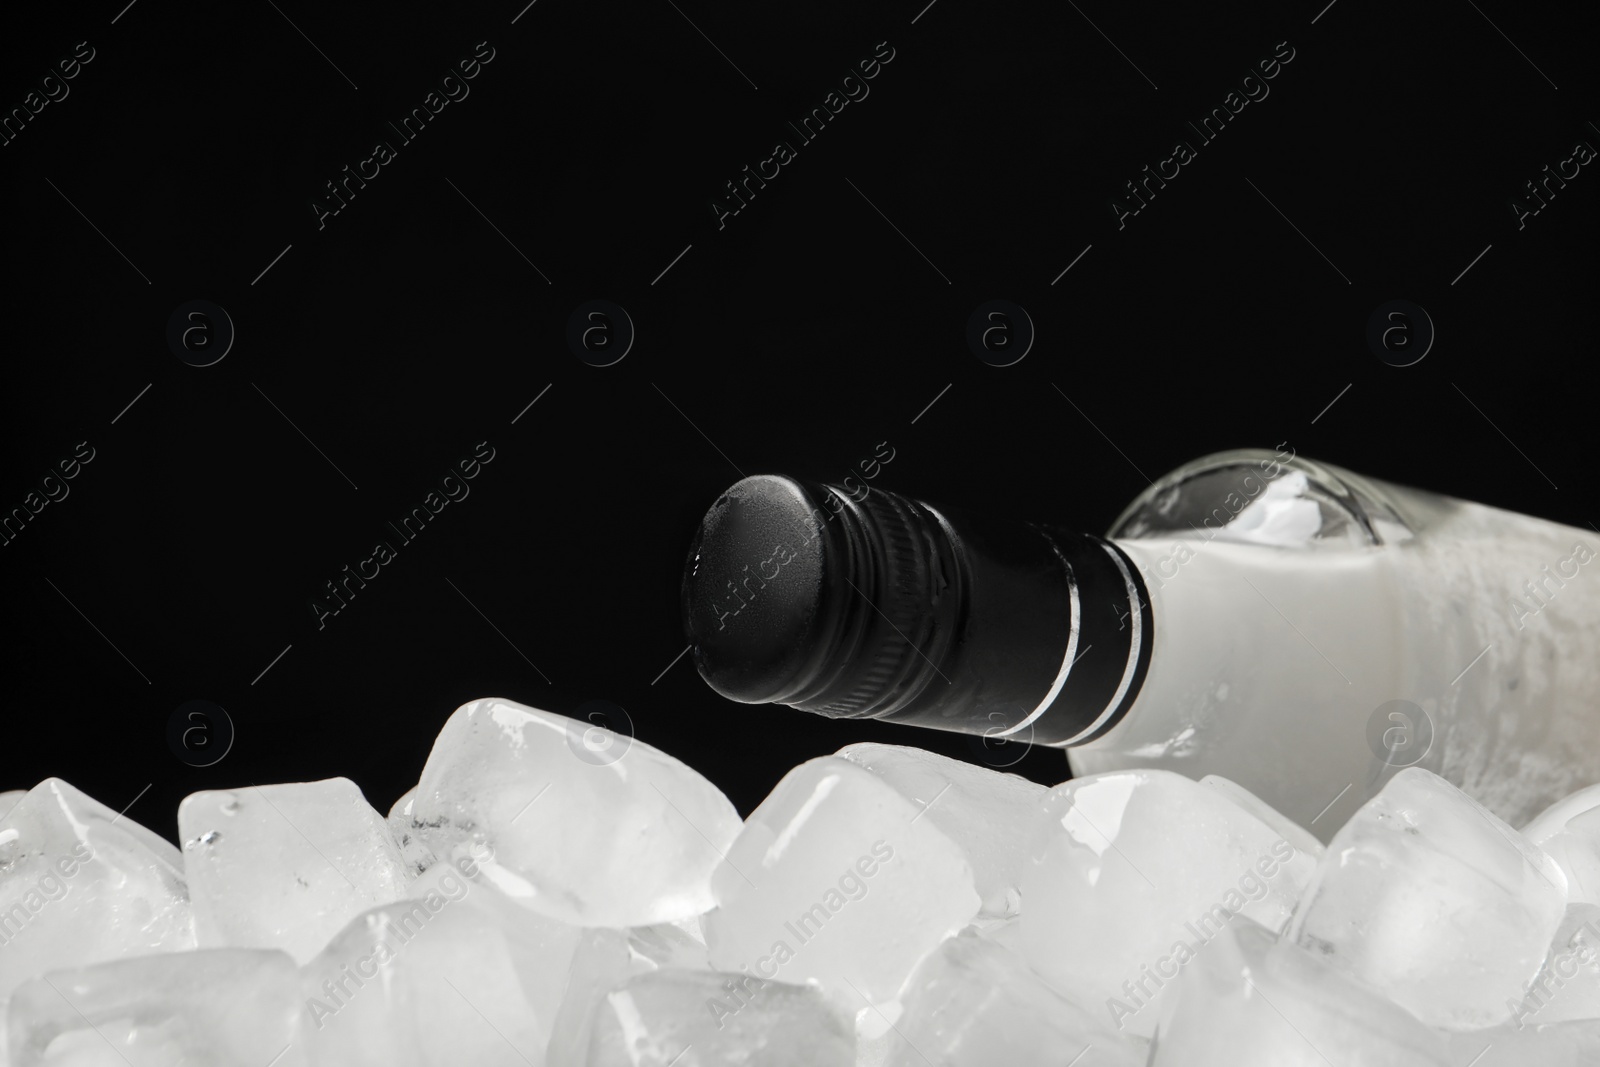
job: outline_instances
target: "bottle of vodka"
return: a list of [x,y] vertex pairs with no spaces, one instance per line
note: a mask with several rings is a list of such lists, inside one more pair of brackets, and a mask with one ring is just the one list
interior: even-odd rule
[[1130,504],[1104,537],[1009,516],[957,512],[859,483],[847,489],[767,474],[740,480],[712,505],[691,547],[682,589],[686,632],[701,676],[722,696],[746,703],[779,703],[831,717],[871,718],[1064,749],[1075,774],[1148,766],[1232,778],[1325,839],[1401,767],[1433,769],[1518,827],[1552,801],[1600,778],[1600,570],[1593,532],[1356,475],[1279,448],[1207,455],[1162,477]]

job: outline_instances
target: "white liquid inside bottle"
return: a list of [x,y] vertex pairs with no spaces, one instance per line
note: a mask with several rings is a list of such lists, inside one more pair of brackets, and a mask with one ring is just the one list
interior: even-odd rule
[[1135,703],[1112,730],[1068,752],[1078,775],[1131,767],[1165,767],[1196,778],[1213,773],[1238,781],[1325,840],[1400,768],[1420,764],[1463,788],[1515,826],[1557,798],[1600,778],[1600,571],[1593,532],[1369,479],[1279,453],[1251,450],[1205,457],[1156,482],[1114,525],[1109,537],[1139,566],[1156,626],[1149,670]]

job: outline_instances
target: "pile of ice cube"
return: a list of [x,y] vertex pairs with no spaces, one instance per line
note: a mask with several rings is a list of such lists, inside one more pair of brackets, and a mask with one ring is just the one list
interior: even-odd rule
[[1563,800],[1519,833],[1442,779],[1416,767],[1400,772],[1323,845],[1235,783],[1148,769],[1073,779],[1053,789],[913,748],[862,743],[795,767],[746,821],[707,779],[655,748],[566,717],[495,699],[459,708],[441,731],[417,785],[384,820],[348,779],[194,793],[178,810],[183,851],[56,778],[0,799],[0,986],[10,1067],[292,1067],[540,1067],[790,1067],[1136,1067],[1485,1067],[1600,1063],[1600,785]]

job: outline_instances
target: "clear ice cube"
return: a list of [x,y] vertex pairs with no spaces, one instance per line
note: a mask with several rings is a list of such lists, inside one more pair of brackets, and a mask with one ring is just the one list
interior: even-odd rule
[[891,1002],[916,962],[972,919],[980,904],[965,853],[917,806],[877,775],[848,760],[823,756],[792,769],[751,815],[712,880],[718,907],[703,920],[712,963],[720,970],[793,983],[816,981],[857,1008]]
[[48,973],[17,988],[9,1005],[11,1067],[181,1067],[187,1065],[226,1067],[304,1067],[303,1006],[297,969],[289,955],[277,950],[207,949],[123,959],[80,969]]
[[1049,789],[1013,774],[999,772],[912,747],[858,742],[835,753],[879,775],[915,805],[927,812],[927,818],[962,848],[972,868],[984,915],[1015,916],[1020,910],[1020,880],[1027,859],[1033,822]]
[[1565,912],[1566,880],[1556,863],[1484,807],[1431,771],[1413,767],[1401,771],[1336,833],[1315,872],[1287,935],[1337,968],[1381,990],[1432,1026],[1461,1030],[1487,1028],[1506,1021],[1526,985],[1537,973]]
[[24,795],[0,823],[0,1002],[21,982],[44,972],[126,957],[194,948],[195,938],[181,856],[169,842],[61,780],[50,777]]
[[680,761],[644,743],[583,722],[503,700],[487,699],[466,704],[453,714],[437,738],[414,795],[409,828],[439,858],[457,855],[464,842],[491,846],[495,857],[485,872],[505,892],[554,917],[579,925],[621,927],[649,925],[696,916],[713,906],[709,878],[741,826],[735,808],[715,786]]
[[1449,1058],[1443,1038],[1405,1010],[1242,916],[1187,962],[1161,1007],[1161,1021],[1149,1067],[1409,1067],[1465,1067]]
[[855,1067],[855,1053],[852,1023],[815,988],[724,973],[664,969],[634,976],[606,995],[596,1007],[586,1067]]
[[1115,1030],[1097,1004],[1094,1011],[1062,998],[1033,973],[1022,956],[971,929],[948,939],[922,961],[906,986],[905,1009],[890,1031],[890,1051],[884,1067],[925,1067],[929,1063],[949,1067],[1063,1067],[1082,1053],[1081,1067],[1145,1067],[1149,1042]]
[[1276,930],[1283,928],[1317,861],[1224,792],[1163,769],[1104,773],[1072,780],[1052,789],[1038,824],[1032,860],[1023,880],[1022,944],[1032,967],[1066,998],[1107,1013],[1120,1031],[1147,1037],[1153,1032],[1164,987],[1190,958],[1240,915]]
[[0,820],[4,819],[15,806],[18,801],[26,795],[27,790],[12,790],[0,792]]
[[302,963],[318,953],[335,933],[363,910],[398,899],[407,886],[403,862],[382,818],[366,801],[357,785],[346,778],[198,792],[184,798],[177,813],[199,944],[204,947],[281,948]]

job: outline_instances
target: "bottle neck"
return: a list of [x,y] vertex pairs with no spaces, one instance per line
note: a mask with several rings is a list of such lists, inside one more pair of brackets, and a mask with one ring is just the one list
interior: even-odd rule
[[1069,576],[1073,618],[1066,651],[1049,693],[1018,723],[997,735],[1057,747],[1089,743],[1118,724],[1134,704],[1148,670],[1154,642],[1154,618],[1147,590],[1136,565],[1115,542],[1087,534],[1072,534],[1041,529],[1041,535],[1049,538]]
[[942,510],[904,496],[872,488],[855,500],[835,487],[806,485],[807,494],[822,503],[823,588],[814,651],[792,685],[776,702],[828,716],[877,719],[1021,742],[1064,747],[1089,742],[1117,724],[1135,701],[1149,665],[1154,628],[1148,596],[1137,568],[1115,543],[1096,536]]

